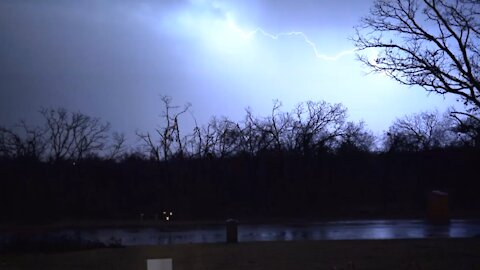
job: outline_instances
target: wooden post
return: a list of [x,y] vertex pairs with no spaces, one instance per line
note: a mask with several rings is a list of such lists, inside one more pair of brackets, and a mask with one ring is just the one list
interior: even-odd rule
[[439,225],[444,224],[449,224],[450,220],[449,202],[449,198],[448,193],[436,190],[430,192],[428,198],[428,209],[427,218],[430,223]]
[[228,219],[226,222],[226,239],[227,243],[237,243],[238,241],[238,221],[234,219]]

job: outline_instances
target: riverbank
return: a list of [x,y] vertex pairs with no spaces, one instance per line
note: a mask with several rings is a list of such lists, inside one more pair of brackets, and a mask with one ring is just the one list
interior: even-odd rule
[[[118,219],[92,220],[86,219],[84,220],[65,220],[45,222],[20,222],[0,222],[0,234],[5,233],[35,234],[58,230],[73,229],[110,229],[114,228],[119,229],[129,229],[156,228],[164,230],[177,230],[210,226],[224,226],[226,223],[226,219],[185,220],[172,220],[168,221],[149,219],[142,220],[136,219]],[[362,217],[334,218],[258,218],[238,219],[239,225],[291,225],[320,224],[344,222],[391,221],[410,221],[429,222],[422,216],[388,216]],[[451,220],[465,220],[480,224],[480,215],[463,215],[459,216],[453,216]]]
[[252,270],[269,269],[420,269],[480,269],[480,239],[475,238],[467,239],[434,239],[392,240],[336,241],[257,242],[230,244],[196,244],[153,246],[144,246],[120,248],[96,249],[82,251],[53,253],[0,254],[0,269],[5,270],[16,269],[20,270],[35,269],[67,270],[74,269],[119,269],[146,269],[146,260],[154,258],[173,258],[173,269],[177,270],[188,269],[208,270],[225,269],[248,269]]
[[[196,226],[223,225],[228,218],[220,219],[186,220],[178,220],[174,218],[168,221],[162,220],[157,220],[151,218],[139,219],[87,219],[44,221],[34,221],[36,220],[22,221],[0,222],[0,232],[5,231],[41,230],[79,228],[101,229],[102,228],[139,228],[146,227],[150,228],[159,227],[171,227],[176,228]],[[280,217],[242,218],[238,218],[239,224],[255,224],[259,225],[264,224],[308,224],[345,221],[368,220],[425,220],[425,215],[391,215],[387,216],[354,216],[328,217],[318,218],[320,217],[302,218]],[[472,220],[476,220],[480,219],[480,213],[478,214],[468,214],[452,216],[451,219],[464,220],[462,219]]]

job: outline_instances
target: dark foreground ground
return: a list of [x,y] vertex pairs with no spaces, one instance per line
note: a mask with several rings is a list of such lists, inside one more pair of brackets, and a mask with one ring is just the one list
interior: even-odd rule
[[177,270],[190,269],[206,269],[210,270],[225,269],[344,269],[480,269],[480,238],[471,239],[440,239],[406,240],[331,241],[275,242],[262,242],[231,244],[199,244],[133,247],[110,249],[97,249],[80,251],[56,253],[40,253],[4,254],[0,255],[0,269],[50,269],[54,270],[87,269],[121,269],[146,269],[146,259],[153,258],[173,258],[173,269]]

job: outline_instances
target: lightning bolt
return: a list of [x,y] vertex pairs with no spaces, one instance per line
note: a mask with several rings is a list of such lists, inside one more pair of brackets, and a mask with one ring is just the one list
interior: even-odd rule
[[302,38],[305,43],[311,48],[316,58],[323,60],[331,61],[335,61],[346,55],[354,54],[358,50],[354,49],[346,50],[338,53],[334,55],[329,55],[321,54],[318,49],[315,43],[303,32],[299,31],[283,32],[274,34],[270,33],[259,27],[251,31],[246,31],[240,28],[229,14],[227,14],[227,23],[229,28],[234,31],[242,37],[246,39],[251,39],[255,36],[259,34],[274,40],[278,40],[282,37],[298,37]]

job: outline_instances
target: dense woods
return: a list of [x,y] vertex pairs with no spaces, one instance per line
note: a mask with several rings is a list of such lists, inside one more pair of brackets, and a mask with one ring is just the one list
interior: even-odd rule
[[208,123],[201,125],[194,119],[194,128],[183,126],[185,117],[191,117],[190,104],[177,107],[167,95],[160,99],[164,110],[159,123],[149,131],[136,131],[138,145],[126,145],[125,135],[112,132],[110,125],[98,118],[62,109],[45,108],[40,111],[44,122],[36,127],[20,121],[15,127],[0,127],[0,217],[3,221],[96,218],[151,218],[164,211],[173,211],[176,219],[214,219],[232,217],[310,217],[314,218],[351,217],[403,217],[424,216],[427,192],[438,189],[449,193],[452,213],[458,217],[480,213],[478,170],[480,155],[480,93],[479,2],[463,0],[454,1],[378,0],[361,20],[352,39],[362,62],[372,71],[386,75],[405,85],[417,86],[435,94],[454,96],[465,105],[462,111],[429,111],[401,117],[395,120],[383,135],[376,136],[361,122],[349,121],[346,107],[318,100],[299,104],[290,111],[284,111],[281,102],[275,100],[269,115],[257,116],[249,108],[241,121],[213,116]]
[[348,121],[347,109],[340,104],[330,104],[324,101],[301,103],[290,112],[283,112],[281,102],[275,101],[269,116],[256,116],[248,109],[242,121],[236,122],[227,118],[214,117],[204,126],[195,126],[191,132],[182,132],[181,123],[191,105],[173,106],[171,98],[163,97],[164,113],[155,132],[137,132],[140,146],[125,146],[125,136],[110,132],[110,125],[97,118],[60,109],[41,109],[46,124],[31,127],[22,121],[17,127],[0,129],[0,167],[2,174],[0,185],[0,205],[3,221],[47,221],[65,219],[139,219],[141,214],[147,219],[152,219],[163,211],[173,211],[176,219],[202,219],[290,217],[303,218],[398,217],[422,217],[425,210],[426,196],[429,191],[437,189],[449,192],[453,214],[459,216],[477,214],[480,207],[477,191],[480,187],[478,179],[480,124],[475,118],[447,113],[425,112],[397,119],[382,137],[376,137],[363,124]]

